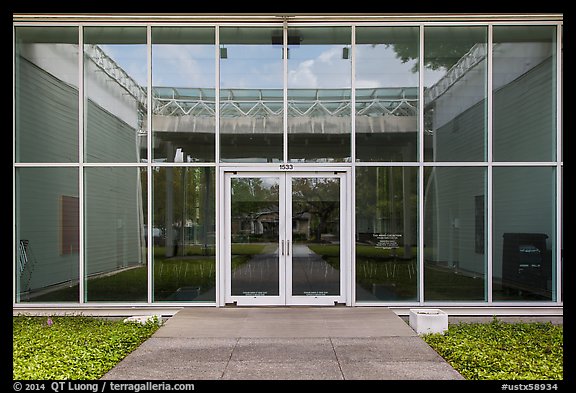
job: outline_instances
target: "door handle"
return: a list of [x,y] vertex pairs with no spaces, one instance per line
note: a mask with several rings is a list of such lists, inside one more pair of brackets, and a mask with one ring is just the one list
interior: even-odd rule
[[287,254],[289,257],[290,253],[290,240],[287,240]]
[[284,240],[282,240],[281,243],[281,255],[284,255]]

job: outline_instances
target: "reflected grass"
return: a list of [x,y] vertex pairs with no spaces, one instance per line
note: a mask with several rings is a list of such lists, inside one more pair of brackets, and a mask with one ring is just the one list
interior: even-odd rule
[[[154,301],[177,300],[193,300],[195,296],[205,301],[215,301],[215,295],[211,293],[215,290],[216,276],[216,266],[215,257],[211,251],[198,245],[184,247],[185,256],[165,257],[165,247],[158,246],[154,247],[154,267],[153,271],[154,293]],[[86,282],[86,301],[135,302],[147,302],[147,292],[148,272],[147,265],[138,265],[134,267],[90,278]],[[33,298],[33,302],[77,302],[79,289],[78,283],[68,287],[57,289]],[[232,257],[232,270],[251,260],[252,255],[260,253],[264,250],[265,245],[257,244],[236,244],[233,249],[234,253]],[[181,288],[194,288],[194,296],[190,295],[183,299],[174,299],[174,294]],[[208,253],[213,255],[203,255]]]
[[[417,247],[411,247],[410,252],[413,258],[405,257],[406,250],[402,247],[394,249],[380,249],[373,246],[356,244],[356,284],[361,288],[357,293],[358,300],[367,300],[378,301],[417,300],[418,266]],[[442,268],[425,264],[424,272],[425,284],[425,300],[434,300],[483,301],[485,297],[484,276],[464,274],[454,269]]]

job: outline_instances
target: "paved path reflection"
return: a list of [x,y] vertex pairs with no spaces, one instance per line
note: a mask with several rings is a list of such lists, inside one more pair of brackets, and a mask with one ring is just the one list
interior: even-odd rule
[[[293,295],[338,295],[340,288],[340,271],[328,263],[319,255],[313,251],[305,244],[295,244],[292,249],[292,265]],[[275,245],[267,245],[264,249],[262,254],[255,255],[248,261],[232,271],[232,295],[279,295],[279,248]]]

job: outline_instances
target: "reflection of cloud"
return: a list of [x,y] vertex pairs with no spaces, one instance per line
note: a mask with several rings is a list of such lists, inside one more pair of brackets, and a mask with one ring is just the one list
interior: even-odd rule
[[[294,58],[289,60],[288,83],[290,88],[349,88],[351,81],[351,65],[350,61],[341,57],[342,50],[342,46],[332,46],[328,47],[322,46],[323,51],[319,51],[314,52],[315,48],[309,46],[309,52],[300,54],[302,58]],[[302,50],[302,47],[295,50]]]
[[318,56],[318,60],[321,62],[327,63],[331,65],[332,63],[333,65],[333,60],[338,56],[342,48],[334,46],[329,49],[329,50],[322,53]]
[[313,69],[315,61],[313,60],[306,60],[299,63],[296,70],[290,70],[288,74],[288,82],[290,87],[297,88],[301,87],[304,88],[316,88],[318,85],[318,78],[315,74]]
[[203,62],[196,59],[207,59],[206,48],[198,46],[172,45],[155,45],[153,48],[153,86],[162,86],[193,87],[213,87],[214,83],[214,79],[207,76],[214,74],[214,62],[209,60],[203,70]]
[[[153,46],[153,86],[190,87],[213,87],[215,70],[214,47],[210,45],[173,45],[159,44]],[[351,64],[349,59],[342,59],[342,45],[320,46],[311,45],[291,48],[288,70],[288,88],[349,88],[351,84]],[[271,47],[241,46],[239,53],[229,51],[229,59],[220,63],[220,80],[222,88],[282,88],[282,63],[276,51],[270,51]],[[409,87],[418,86],[418,73],[412,70],[417,63],[417,58],[403,64],[392,47],[384,45],[357,45],[356,50],[356,88]],[[138,83],[142,86],[147,85],[147,57],[145,45],[99,45],[103,50]],[[425,69],[425,86],[431,86],[445,74],[444,70]]]
[[356,81],[356,88],[372,88],[383,87],[383,85],[381,81],[373,79],[374,80],[365,79],[361,79],[357,78]]

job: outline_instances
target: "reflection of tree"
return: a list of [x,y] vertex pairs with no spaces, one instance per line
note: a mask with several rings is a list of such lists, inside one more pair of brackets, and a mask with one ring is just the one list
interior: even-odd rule
[[380,233],[403,234],[403,240],[406,256],[411,253],[410,246],[416,243],[416,226],[414,221],[417,216],[417,172],[417,168],[401,167],[379,167],[375,168],[359,168],[356,173],[356,191],[357,217],[365,222],[364,227],[358,227],[359,233]]
[[231,190],[232,198],[231,202],[232,220],[236,222],[238,226],[234,231],[240,231],[235,234],[240,235],[243,231],[242,225],[249,225],[248,234],[248,238],[241,241],[254,241],[249,237],[255,235],[260,241],[277,239],[279,226],[278,218],[279,200],[279,188],[278,179],[268,178],[234,178],[231,182]]
[[[450,37],[446,34],[442,35],[436,34],[434,38],[425,38],[424,55],[424,68],[432,70],[437,70],[442,69],[448,70],[470,51],[475,44],[483,41],[476,39],[462,39],[456,40]],[[399,59],[404,63],[413,60],[417,60],[419,55],[418,44],[402,42],[391,44],[391,45]],[[412,72],[418,73],[418,62],[416,62],[412,68]]]
[[[340,184],[338,179],[330,178],[298,178],[293,180],[292,186],[293,216],[296,217],[308,213],[311,219],[311,224],[316,224],[313,228],[313,241],[317,242],[321,241],[321,235],[329,230],[328,225],[331,222],[338,221],[339,217],[339,206]],[[316,222],[312,221],[313,218]]]
[[[203,246],[203,252],[206,253],[209,244],[208,231],[213,222],[214,206],[213,207],[214,184],[213,171],[209,168],[168,168],[156,168],[153,180],[153,202],[154,210],[153,215],[154,227],[163,228],[166,235],[169,230],[178,230],[179,242],[183,245],[191,234],[185,232],[185,228],[193,228],[198,231],[198,240]],[[167,235],[167,239],[173,238]]]
[[265,184],[262,178],[238,178],[232,180],[231,185],[233,198],[232,199],[232,210],[236,216],[252,217],[262,213],[264,208],[268,212],[277,212],[279,200],[279,186],[277,181],[269,185]]

